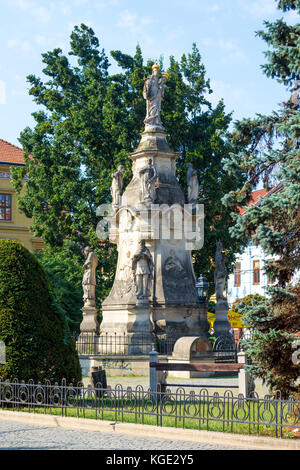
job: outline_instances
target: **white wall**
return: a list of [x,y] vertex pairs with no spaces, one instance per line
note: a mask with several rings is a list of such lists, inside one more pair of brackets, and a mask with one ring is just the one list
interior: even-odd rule
[[[265,289],[267,286],[267,277],[264,271],[264,260],[273,258],[269,256],[266,256],[260,246],[248,245],[243,254],[238,257],[236,261],[241,263],[240,277],[241,281],[239,288],[234,286],[234,273],[229,276],[227,287],[228,300],[230,307],[236,299],[244,298],[246,295],[253,294],[265,295]],[[254,285],[253,283],[253,260],[260,260],[260,285]]]

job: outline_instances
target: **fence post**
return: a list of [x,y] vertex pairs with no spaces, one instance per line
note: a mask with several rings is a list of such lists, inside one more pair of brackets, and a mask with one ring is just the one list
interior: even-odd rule
[[[246,371],[244,366],[244,368],[239,369],[238,378],[239,394],[243,394],[245,398],[246,397],[249,397],[252,391],[253,391],[251,385],[251,378],[249,372]],[[247,357],[246,352],[242,351],[237,354],[239,364],[243,364],[245,366],[247,363]]]
[[150,371],[149,369],[150,381],[150,388],[153,392],[157,392],[157,371],[155,367],[152,367],[152,364],[154,364],[158,363],[158,352],[154,350],[149,353],[149,363]]

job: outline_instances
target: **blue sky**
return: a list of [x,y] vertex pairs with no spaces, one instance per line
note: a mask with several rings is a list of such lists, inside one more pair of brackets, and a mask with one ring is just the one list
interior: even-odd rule
[[[41,53],[60,46],[67,54],[70,34],[75,24],[85,23],[93,28],[107,54],[112,50],[118,49],[133,55],[137,42],[142,48],[144,57],[155,59],[163,55],[167,63],[170,55],[180,58],[183,53],[188,53],[195,41],[200,50],[214,93],[210,98],[214,105],[223,96],[227,111],[234,111],[233,118],[253,117],[256,112],[268,114],[288,96],[283,86],[263,75],[259,66],[265,62],[263,52],[267,45],[259,38],[255,37],[255,31],[262,29],[264,19],[272,20],[284,16],[289,23],[299,22],[299,17],[293,12],[284,14],[276,9],[276,2],[271,0],[167,0],[0,0],[1,29],[0,36],[0,137],[18,145],[18,136],[24,127],[33,125],[31,114],[37,107],[28,94],[27,75],[32,73],[42,77]],[[116,70],[113,65],[111,71]]]

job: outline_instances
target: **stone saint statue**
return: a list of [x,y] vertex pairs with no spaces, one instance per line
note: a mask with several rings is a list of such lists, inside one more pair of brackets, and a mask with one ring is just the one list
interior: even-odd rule
[[190,204],[197,203],[199,194],[199,183],[196,170],[194,170],[192,164],[188,162],[187,167],[187,175],[188,195],[188,203]]
[[142,197],[145,202],[151,202],[153,203],[155,199],[155,183],[158,177],[156,169],[154,165],[153,164],[152,159],[149,159],[148,164],[147,166],[142,169],[139,173],[142,183]]
[[168,73],[163,73],[161,78],[159,78],[159,73],[160,67],[157,63],[152,66],[153,74],[144,79],[145,83],[144,84],[143,96],[146,101],[147,107],[147,112],[146,117],[144,121],[147,131],[147,126],[153,126],[163,131],[163,127],[160,114],[161,112],[161,104],[164,93],[166,87],[165,83],[168,77]]
[[153,262],[151,254],[149,250],[145,245],[145,240],[141,240],[139,243],[139,250],[134,256],[132,260],[132,267],[135,285],[136,287],[136,295],[137,299],[147,299],[151,295],[150,291],[152,279],[153,266]]
[[96,268],[98,264],[98,260],[97,257],[90,247],[86,247],[84,250],[84,254],[86,258],[84,265],[84,272],[82,284],[84,296],[83,294],[84,307],[95,307],[95,297],[96,275]]
[[224,295],[225,285],[226,281],[227,271],[225,263],[226,259],[223,254],[223,249],[222,242],[218,241],[217,244],[215,260],[215,270],[214,277],[216,292],[216,297],[217,301],[220,300],[226,300],[226,297]]
[[112,202],[113,206],[120,206],[121,204],[121,198],[123,186],[123,175],[124,169],[122,165],[121,164],[118,168],[117,172],[113,173],[112,178],[112,184],[110,189],[111,191],[112,198]]

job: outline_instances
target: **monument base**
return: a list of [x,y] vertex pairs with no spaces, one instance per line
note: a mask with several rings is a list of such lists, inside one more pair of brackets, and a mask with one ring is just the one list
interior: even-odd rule
[[231,328],[230,321],[229,323],[228,316],[229,306],[227,300],[225,299],[223,300],[218,300],[216,305],[215,307],[215,311],[216,319],[214,323],[214,333],[215,337],[224,336],[228,335]]
[[[109,309],[103,310],[103,319],[101,325],[101,337],[105,339],[105,345],[100,342],[99,347],[99,354],[142,354],[148,354],[156,345],[156,340],[153,334],[154,326],[151,319],[151,310],[149,306],[142,304],[138,306],[126,309]],[[118,342],[123,338],[123,342],[118,347]]]
[[99,324],[97,318],[98,309],[95,307],[84,306],[82,309],[83,317],[83,319],[80,326],[80,331],[83,333],[91,332],[96,333],[99,331]]

